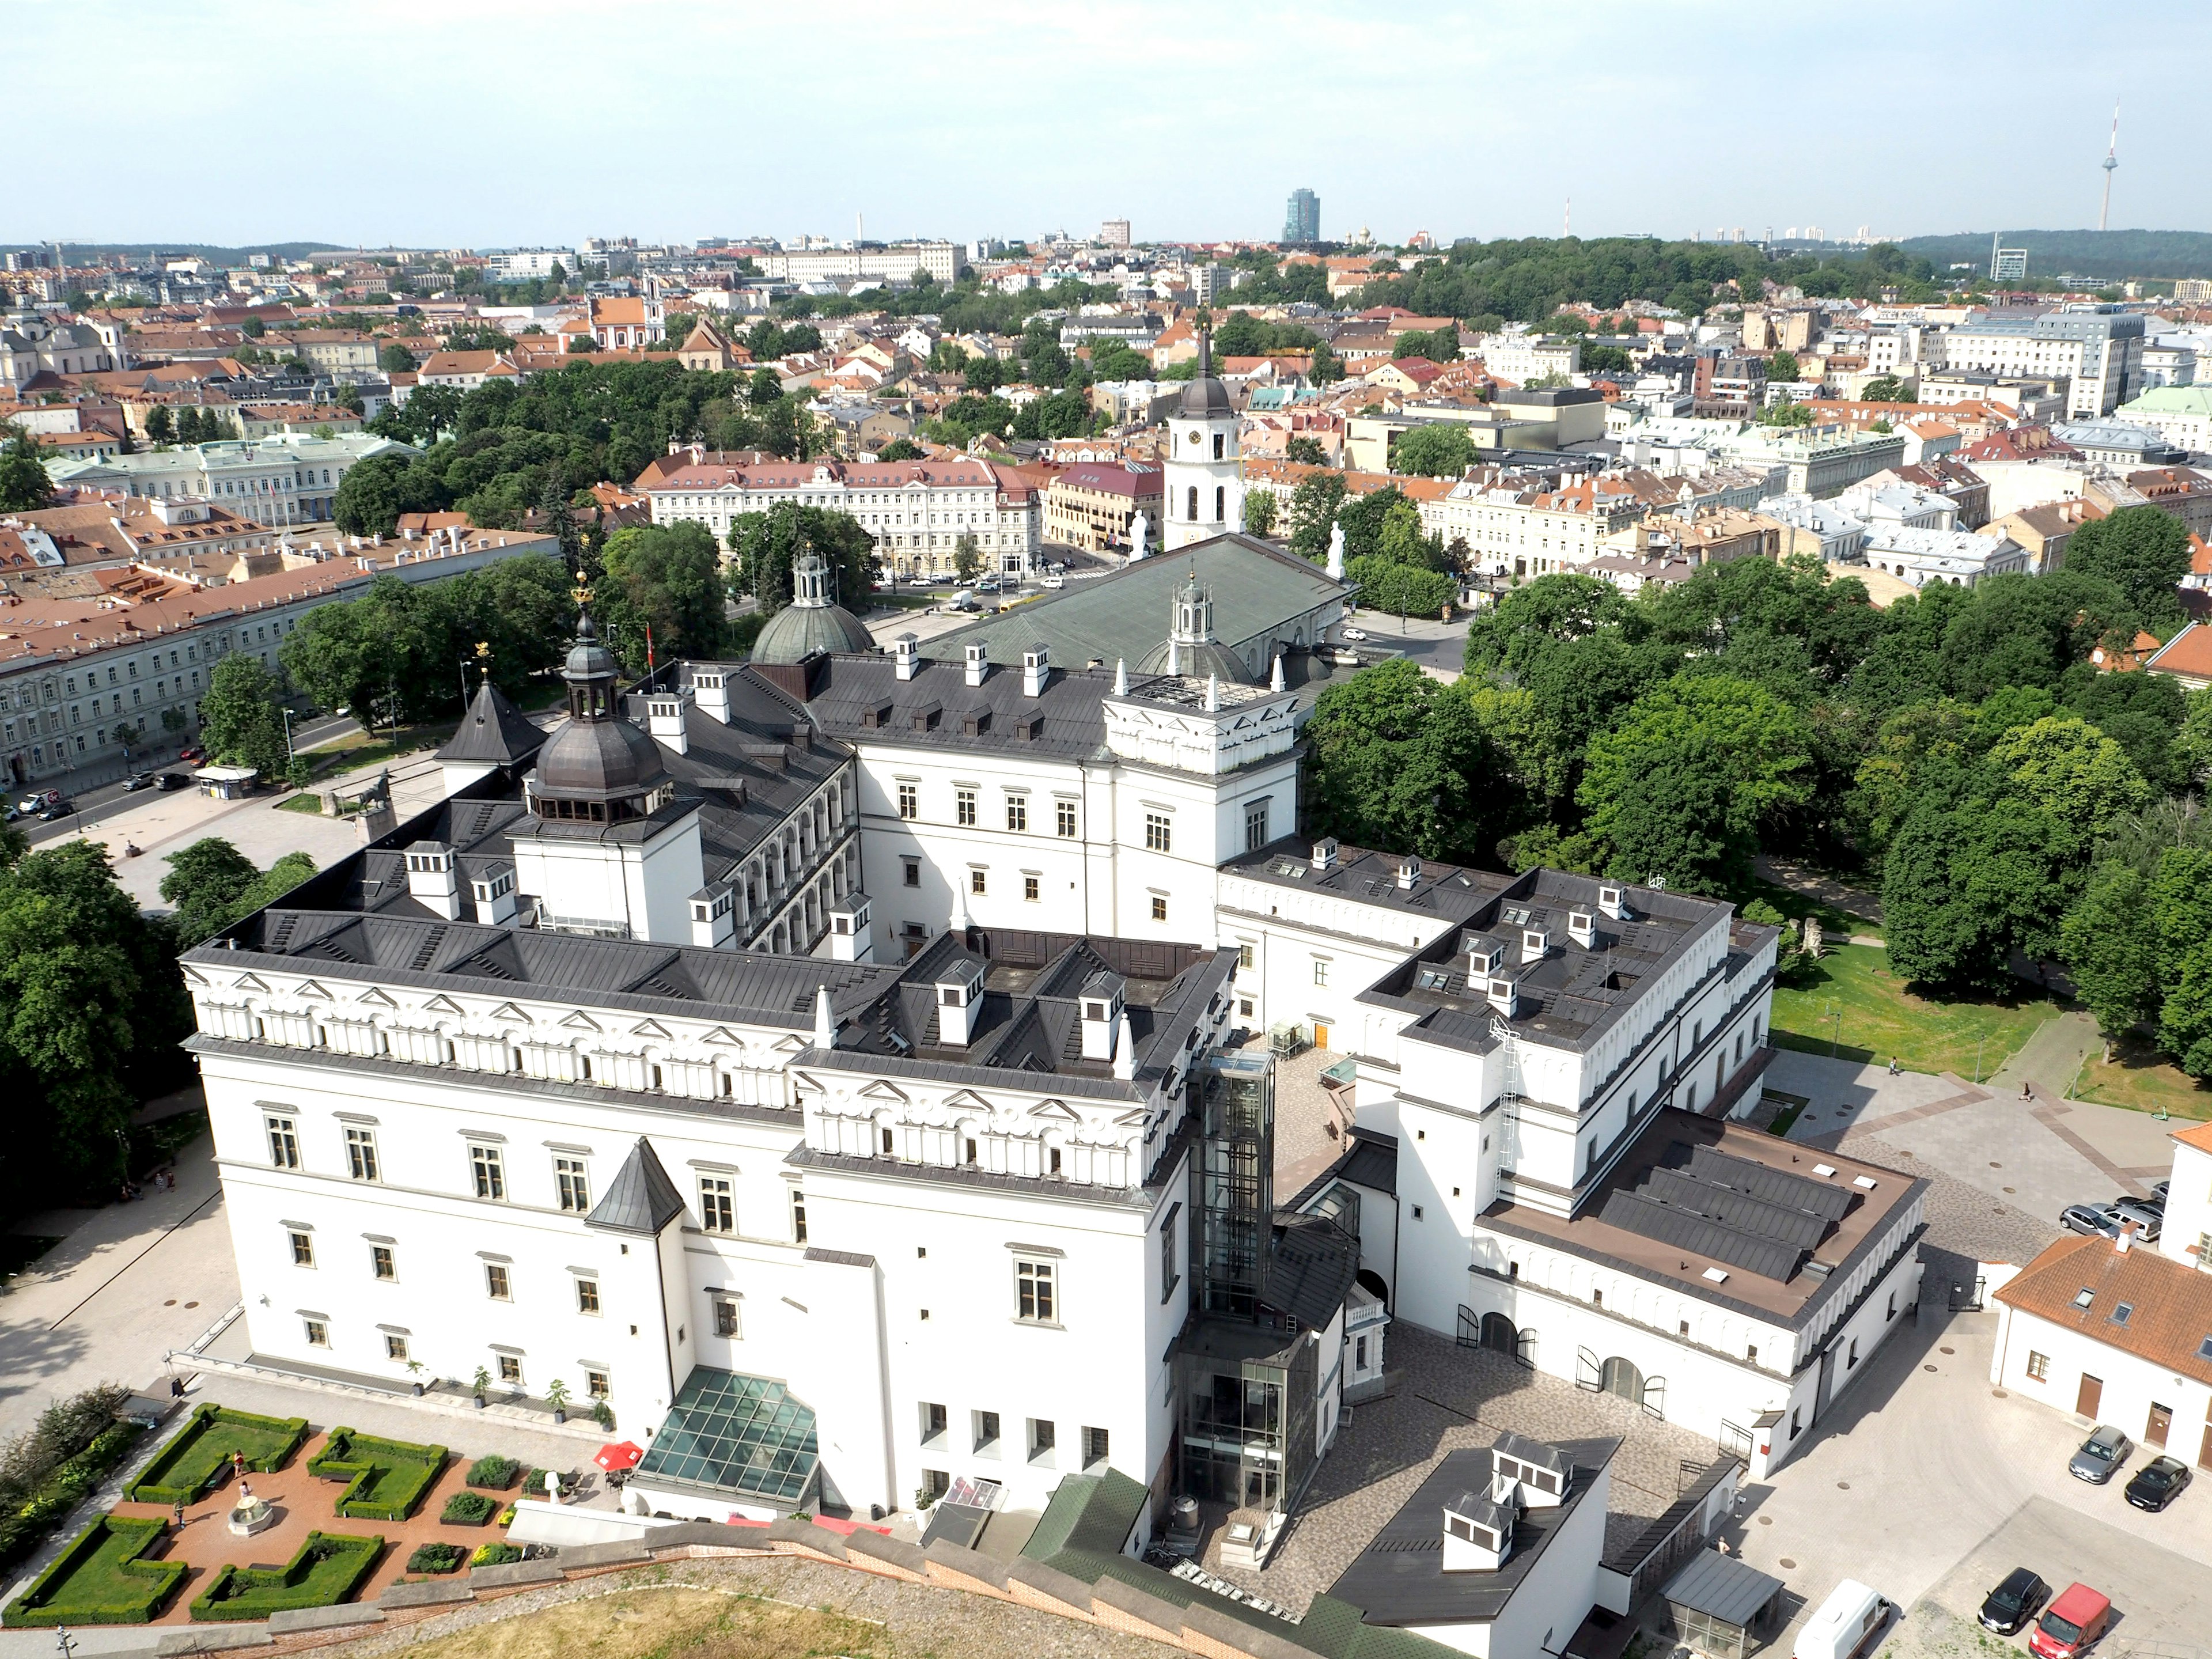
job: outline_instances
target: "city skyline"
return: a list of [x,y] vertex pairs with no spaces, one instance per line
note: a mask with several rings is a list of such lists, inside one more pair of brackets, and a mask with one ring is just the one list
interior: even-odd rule
[[[0,215],[0,240],[487,246],[562,244],[594,233],[684,242],[724,233],[846,235],[858,213],[878,236],[1030,236],[1127,216],[1138,241],[1274,239],[1289,191],[1309,186],[1328,204],[1323,232],[1340,240],[1365,224],[1381,240],[1557,234],[1571,175],[1579,234],[1713,235],[1717,227],[1874,227],[1899,237],[2026,224],[2061,230],[2097,223],[2112,99],[2139,70],[2141,37],[2118,30],[2083,41],[2050,3],[2014,8],[1970,36],[1978,72],[1948,83],[1942,114],[1920,122],[1877,94],[1890,72],[1881,28],[1828,32],[1817,19],[1762,18],[1757,40],[1716,41],[1731,114],[1718,131],[1698,118],[1692,96],[1671,129],[1644,76],[1705,27],[1732,38],[1734,7],[1672,4],[1621,17],[1587,6],[1529,22],[1502,11],[1420,6],[1358,19],[1314,8],[1272,19],[1266,33],[1139,0],[1069,13],[987,6],[951,20],[881,12],[865,24],[869,49],[844,64],[831,106],[806,76],[744,69],[760,21],[744,9],[489,0],[459,15],[421,0],[374,0],[337,15],[295,10],[273,0],[218,0],[186,17],[138,0],[33,1],[10,16],[20,62],[35,77],[94,62],[148,87],[176,75],[194,85],[198,131],[250,130],[262,94],[231,72],[239,40],[278,39],[295,63],[406,64],[330,80],[368,136],[304,147],[176,145],[171,104],[137,101],[71,137],[78,173],[125,183],[89,203],[46,197]],[[2188,228],[2212,214],[2212,187],[2192,168],[2186,108],[2136,95],[2129,104],[2130,154],[2111,208],[2117,227]],[[1279,112],[1266,161],[1226,151],[1214,168],[1178,137],[1193,104],[1235,101],[1214,70],[1236,60]],[[1347,147],[1331,92],[1414,71],[1480,92],[1480,122],[1459,99],[1393,98],[1383,127]],[[534,60],[525,99],[490,94],[499,63],[531,41],[579,39],[651,16],[654,39],[684,51],[561,54]],[[1636,111],[1636,120],[1563,120],[1555,77],[1535,70],[1569,51],[1589,108]],[[1091,104],[1098,64],[1146,41],[1189,46],[1146,57],[1146,73]],[[1485,137],[1500,121],[1547,135],[1540,164],[1499,166]],[[2212,46],[2212,18],[2160,19],[2162,50],[2183,58]],[[1084,150],[1148,160],[1071,173],[1062,161],[1078,109]],[[2020,89],[2036,87],[2036,167],[2020,166]],[[989,87],[987,100],[913,98],[922,85]],[[1826,92],[1867,95],[1808,99],[1802,76],[1816,61]],[[435,53],[392,54],[417,30]],[[1578,19],[1603,50],[1574,45]],[[720,160],[744,134],[742,167]]]

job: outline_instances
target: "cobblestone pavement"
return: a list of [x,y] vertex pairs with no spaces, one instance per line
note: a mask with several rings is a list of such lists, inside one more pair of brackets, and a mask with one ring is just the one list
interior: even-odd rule
[[[1838,1149],[1847,1155],[1913,1175],[1929,1182],[1924,1210],[1927,1230],[1922,1249],[1933,1262],[1938,1254],[1967,1261],[2008,1261],[2023,1265],[2062,1234],[2055,1224],[1990,1194],[1878,1135],[1855,1131],[1844,1136]],[[1923,1283],[1923,1299],[1938,1276],[1931,1273]]]
[[568,1601],[636,1591],[663,1583],[775,1599],[879,1623],[891,1639],[869,1650],[874,1656],[959,1656],[959,1659],[1156,1659],[1163,1650],[1155,1643],[976,1595],[888,1579],[854,1570],[783,1557],[678,1563],[587,1579],[473,1606],[320,1652],[348,1659],[374,1659],[493,1622],[508,1620]]
[[1687,1460],[1704,1468],[1718,1455],[1711,1440],[1650,1418],[1635,1405],[1522,1368],[1510,1359],[1401,1324],[1393,1327],[1388,1338],[1388,1397],[1358,1406],[1323,1462],[1269,1568],[1258,1573],[1221,1566],[1218,1535],[1208,1540],[1205,1565],[1224,1578],[1300,1612],[1334,1582],[1448,1452],[1490,1443],[1500,1430],[1511,1430],[1544,1441],[1617,1435],[1624,1443],[1612,1462],[1608,1547],[1633,1538],[1676,1498],[1680,1466]]

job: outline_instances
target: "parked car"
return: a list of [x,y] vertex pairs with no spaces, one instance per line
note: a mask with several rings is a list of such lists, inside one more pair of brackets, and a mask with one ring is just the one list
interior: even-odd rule
[[2162,1208],[2169,1196],[2171,1182],[2169,1179],[2161,1179],[2154,1184],[2151,1190],[2153,1196]]
[[1060,590],[1065,587],[1065,578],[1058,574],[1049,574],[1041,578],[1040,586],[1048,590]]
[[2079,1204],[2067,1206],[2058,1218],[2063,1228],[2078,1234],[2116,1237],[2120,1231],[2120,1219],[2109,1206]]
[[2124,1494],[2129,1504],[2149,1511],[2163,1510],[2190,1483],[2192,1473],[2189,1466],[2169,1455],[2160,1455],[2143,1466],[2127,1484]]
[[149,771],[143,771],[132,775],[125,781],[122,787],[126,793],[138,791],[150,787],[155,780],[155,774]]
[[2035,1616],[2051,1594],[2050,1586],[2029,1568],[2015,1568],[1985,1598],[1977,1616],[1983,1627],[2008,1637]]
[[1885,1598],[1863,1583],[1849,1579],[1843,1580],[1800,1628],[1793,1650],[1793,1659],[1851,1659],[1869,1647],[1879,1634],[1891,1607]]
[[2144,1242],[2153,1242],[2158,1238],[2162,1227],[2162,1207],[2133,1197],[2122,1197],[2106,1207],[2121,1222],[2133,1220],[2136,1224],[2139,1236]]
[[1356,628],[1346,628],[1342,630],[1342,636],[1345,640],[1352,641],[1364,641],[1369,636],[1365,631]]
[[188,775],[180,772],[168,771],[161,773],[156,777],[155,786],[158,792],[169,792],[190,787],[191,781]]
[[2104,1485],[2124,1465],[2135,1445],[2127,1435],[2115,1426],[2107,1425],[2097,1426],[2069,1460],[2069,1472],[2075,1477],[2094,1485]]
[[2112,1607],[2108,1597],[2078,1582],[2071,1584],[2052,1601],[2030,1634],[2028,1646],[2039,1659],[2073,1659],[2099,1639],[2111,1623]]
[[18,804],[20,811],[26,815],[37,813],[62,798],[58,790],[33,791],[23,798]]
[[49,822],[55,821],[70,815],[75,811],[74,804],[66,799],[58,798],[47,805],[39,814],[40,820]]
[[204,764],[206,757],[204,749],[193,744],[180,750],[178,759],[180,763]]

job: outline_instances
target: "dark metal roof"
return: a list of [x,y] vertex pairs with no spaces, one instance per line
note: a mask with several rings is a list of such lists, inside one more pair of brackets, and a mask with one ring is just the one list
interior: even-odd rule
[[816,652],[863,653],[875,650],[875,641],[866,625],[842,606],[792,604],[785,605],[767,620],[750,652],[753,662],[776,665],[795,665]]
[[1355,1279],[1358,1265],[1358,1243],[1326,1218],[1282,1212],[1275,1218],[1276,1236],[1260,1299],[1267,1307],[1291,1315],[1308,1328],[1325,1329],[1340,1310]]
[[623,719],[579,720],[572,718],[559,726],[540,750],[534,779],[541,793],[593,798],[635,795],[651,787],[667,777],[660,745],[640,728]]
[[1707,1549],[1700,1553],[1662,1589],[1662,1597],[1668,1604],[1705,1614],[1722,1623],[1744,1629],[1752,1624],[1759,1613],[1785,1588],[1784,1581],[1753,1568],[1737,1557]]
[[646,1138],[641,1136],[599,1200],[584,1219],[587,1226],[650,1237],[657,1235],[668,1223],[684,1212],[685,1202]]
[[454,737],[438,750],[435,758],[441,762],[485,763],[512,766],[523,762],[545,744],[546,732],[527,720],[488,678],[481,685]]

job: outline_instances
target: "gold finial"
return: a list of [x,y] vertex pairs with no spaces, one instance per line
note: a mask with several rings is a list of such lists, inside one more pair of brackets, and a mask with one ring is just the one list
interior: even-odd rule
[[492,653],[489,641],[479,641],[475,647],[475,654],[480,661],[489,659]]
[[572,596],[579,605],[586,605],[590,602],[592,595],[588,585],[580,582],[572,591]]

